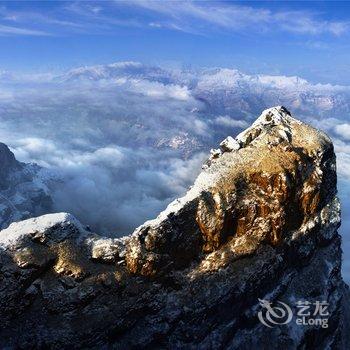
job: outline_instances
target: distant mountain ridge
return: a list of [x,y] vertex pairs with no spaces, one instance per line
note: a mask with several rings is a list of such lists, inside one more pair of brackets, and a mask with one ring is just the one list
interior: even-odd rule
[[[234,97],[244,99],[251,95],[255,97],[250,102],[258,101],[264,105],[269,106],[272,101],[277,99],[294,108],[309,112],[317,107],[329,112],[334,108],[345,111],[350,111],[349,101],[343,98],[350,95],[350,87],[346,86],[326,84],[315,84],[297,76],[271,75],[258,74],[254,75],[245,74],[236,69],[220,68],[182,69],[169,69],[144,64],[137,62],[118,62],[113,64],[82,67],[71,70],[56,78],[61,81],[69,81],[88,80],[92,81],[105,80],[111,80],[120,78],[149,80],[165,84],[177,84],[188,87],[196,97],[213,102],[215,98],[228,103],[230,98]],[[255,114],[255,110],[251,111],[255,104],[243,103],[238,106],[234,106],[235,100],[231,100],[230,108],[242,116],[241,106],[245,107],[243,111],[250,111]],[[226,96],[217,96],[224,91],[228,91]],[[262,104],[255,108],[260,109]],[[218,106],[220,102],[216,101]]]
[[[189,112],[189,118],[197,118],[201,124],[209,124],[210,132],[195,132],[187,130],[194,124],[187,126],[182,123],[167,125],[169,116],[165,115],[163,120],[158,123],[159,127],[164,127],[164,135],[161,139],[151,140],[144,140],[151,146],[174,148],[173,136],[180,141],[176,143],[176,150],[181,151],[187,156],[199,150],[205,151],[232,130],[228,127],[230,123],[223,125],[218,118],[229,118],[236,124],[243,120],[247,123],[252,122],[256,114],[271,105],[286,105],[304,120],[310,122],[324,118],[339,118],[350,113],[350,86],[313,83],[297,76],[246,74],[236,69],[222,68],[195,68],[172,69],[130,61],[101,65],[81,67],[69,71],[63,74],[55,76],[54,80],[66,84],[109,84],[124,87],[131,92],[143,94],[157,85],[141,85],[147,83],[160,84],[159,90],[169,87],[183,89],[169,96],[169,100],[177,99],[186,101],[191,98],[199,104]],[[143,140],[137,129],[133,140]],[[168,128],[176,129],[176,134],[167,135]],[[137,122],[142,128],[146,127],[144,119]],[[238,132],[242,127],[237,127],[233,132]]]

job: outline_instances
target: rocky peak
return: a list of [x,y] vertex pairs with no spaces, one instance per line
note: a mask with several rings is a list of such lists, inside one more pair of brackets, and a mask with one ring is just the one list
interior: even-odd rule
[[52,201],[48,184],[50,182],[54,183],[54,179],[50,180],[50,175],[43,170],[42,168],[35,164],[27,164],[18,161],[7,145],[0,143],[0,228],[6,228],[12,222],[22,220],[34,215],[40,215],[46,213],[51,212],[52,208]]
[[0,143],[0,165],[1,163],[0,172],[0,188],[3,189],[7,187],[8,185],[9,180],[8,178],[10,173],[17,170],[21,169],[22,167],[21,163],[16,160],[14,155],[10,150],[6,144],[2,143]]
[[234,139],[229,137],[221,143],[220,149],[213,151],[202,172],[189,192],[182,198],[175,201],[155,220],[147,223],[139,228],[131,239],[134,243],[131,247],[131,253],[127,259],[128,266],[132,271],[147,275],[157,274],[166,269],[185,264],[201,253],[213,252],[225,244],[235,258],[254,252],[262,242],[274,245],[280,245],[289,241],[320,221],[324,212],[330,212],[327,208],[332,207],[332,213],[340,225],[339,204],[336,195],[336,187],[335,158],[331,141],[326,135],[294,119],[284,107],[274,107],[263,112],[253,125]]
[[14,154],[10,151],[9,147],[5,144],[0,142],[0,159],[2,163],[8,167],[15,166],[18,164],[18,163],[15,158]]
[[[156,219],[146,222],[131,235],[120,239],[104,238],[88,231],[69,214],[54,214],[12,224],[8,229],[0,232],[0,308],[3,320],[0,330],[0,347],[63,348],[75,343],[77,347],[243,349],[266,348],[273,349],[348,348],[349,341],[346,329],[350,316],[347,306],[349,292],[341,277],[341,241],[337,231],[340,224],[340,206],[337,197],[335,157],[331,140],[323,133],[293,118],[284,107],[274,107],[263,112],[253,125],[235,138],[228,136],[212,154],[192,187],[184,196],[171,203]],[[316,325],[297,326],[295,321],[270,327],[258,321],[258,307],[279,301],[292,305],[297,299],[311,302],[328,301],[329,326],[326,330]]]

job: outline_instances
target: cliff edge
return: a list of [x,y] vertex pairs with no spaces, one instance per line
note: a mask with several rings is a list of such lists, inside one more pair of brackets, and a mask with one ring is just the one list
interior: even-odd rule
[[[263,112],[253,125],[235,138],[227,137],[203,165],[203,170],[185,196],[172,202],[156,219],[146,222],[131,235],[119,239],[105,238],[90,232],[73,217],[67,213],[51,214],[11,224],[7,229],[0,231],[0,309],[2,317],[0,328],[0,348],[109,348],[138,349],[142,348],[199,349],[348,349],[350,331],[349,292],[341,277],[341,239],[337,231],[340,225],[340,205],[337,197],[335,156],[331,140],[323,133],[293,118],[285,107],[274,107]],[[300,307],[306,315],[302,318]]]

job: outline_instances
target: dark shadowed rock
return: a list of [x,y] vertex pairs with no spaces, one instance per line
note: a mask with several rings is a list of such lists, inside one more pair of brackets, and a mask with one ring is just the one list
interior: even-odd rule
[[[275,107],[264,112],[251,127],[234,139],[227,138],[203,166],[203,171],[185,196],[173,202],[157,218],[142,225],[130,236],[121,239],[103,238],[86,230],[73,216],[64,213],[47,215],[12,224],[9,228],[0,232],[0,307],[2,318],[0,329],[0,348],[28,348],[203,349],[349,349],[349,292],[341,277],[341,239],[337,231],[340,224],[340,206],[337,198],[335,157],[331,140],[324,134],[292,118],[284,107]],[[302,300],[312,303],[325,300],[328,304],[328,328],[317,325],[298,326],[295,322],[295,302]],[[260,302],[282,302],[293,307],[294,318],[287,323],[268,327],[259,321]]]
[[2,190],[6,189],[9,185],[9,179],[11,172],[14,172],[19,170],[22,168],[22,164],[16,160],[14,155],[10,150],[6,144],[2,143],[0,143],[0,189]]
[[5,143],[0,143],[0,228],[6,228],[12,222],[22,220],[30,217],[44,214],[52,211],[52,200],[47,185],[44,174],[39,166],[35,164],[27,164],[17,161],[14,155]]

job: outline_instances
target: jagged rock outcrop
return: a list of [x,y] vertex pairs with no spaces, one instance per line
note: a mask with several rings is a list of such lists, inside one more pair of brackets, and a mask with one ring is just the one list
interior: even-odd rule
[[0,229],[6,228],[12,222],[26,219],[30,217],[44,214],[52,211],[53,204],[46,181],[44,172],[37,164],[28,164],[17,161],[14,155],[5,143],[0,143]]
[[[323,133],[292,118],[284,107],[275,107],[264,112],[251,127],[237,137],[224,140],[203,166],[203,171],[185,196],[173,202],[154,220],[145,223],[130,236],[119,239],[104,238],[88,231],[69,214],[52,214],[11,224],[9,228],[0,232],[0,307],[2,318],[0,329],[0,348],[69,348],[164,349],[347,349],[349,345],[349,292],[341,277],[341,239],[337,232],[340,222],[340,205],[337,198],[335,157],[331,140]],[[296,300],[328,302],[328,328],[313,324],[299,326],[292,320],[285,324],[266,326],[258,320],[259,298],[273,302],[281,301],[293,307]]]

